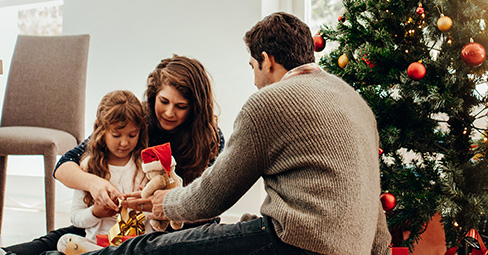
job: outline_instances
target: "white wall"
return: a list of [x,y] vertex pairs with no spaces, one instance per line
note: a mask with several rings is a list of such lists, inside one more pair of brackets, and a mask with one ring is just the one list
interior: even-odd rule
[[251,69],[248,64],[248,53],[242,39],[244,34],[260,17],[260,0],[223,1],[219,0],[199,1],[145,0],[141,1],[119,0],[68,0],[64,2],[63,13],[64,17],[63,34],[90,34],[91,38],[87,80],[86,135],[90,134],[97,104],[106,92],[116,89],[130,89],[142,98],[147,75],[161,59],[172,56],[173,53],[197,58],[207,67],[214,80],[216,99],[221,108],[220,125],[226,136],[230,134],[234,117],[248,96],[255,91]]
[[294,14],[296,16],[306,23],[310,22],[311,8],[311,0],[262,0],[262,4],[261,13],[262,17],[274,12],[278,11],[282,11]]

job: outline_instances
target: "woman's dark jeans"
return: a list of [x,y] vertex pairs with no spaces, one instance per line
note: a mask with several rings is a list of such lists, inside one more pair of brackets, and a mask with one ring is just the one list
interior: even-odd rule
[[27,242],[6,247],[3,247],[4,250],[8,252],[8,254],[25,255],[36,255],[40,254],[45,251],[57,250],[57,243],[60,237],[65,234],[74,234],[82,236],[85,236],[85,230],[83,229],[72,226],[63,228],[51,231],[46,235],[39,238],[35,239],[30,242]]

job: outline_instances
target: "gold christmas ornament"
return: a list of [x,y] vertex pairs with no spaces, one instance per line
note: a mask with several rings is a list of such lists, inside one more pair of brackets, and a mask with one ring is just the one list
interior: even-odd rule
[[343,68],[347,65],[349,60],[348,59],[347,55],[345,54],[344,54],[340,56],[338,60],[338,65],[342,68]]
[[449,31],[453,24],[453,23],[452,19],[447,16],[444,16],[442,13],[441,16],[438,20],[437,23],[438,28],[443,32]]

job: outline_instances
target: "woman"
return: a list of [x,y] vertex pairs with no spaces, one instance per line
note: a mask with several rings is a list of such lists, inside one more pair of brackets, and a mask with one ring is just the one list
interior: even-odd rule
[[[171,58],[162,60],[148,77],[144,103],[148,124],[149,146],[170,142],[174,158],[178,164],[176,172],[182,178],[185,186],[200,175],[215,159],[224,146],[224,138],[222,132],[217,126],[217,118],[214,112],[214,100],[209,77],[203,65],[197,60],[182,56],[175,55]],[[54,177],[70,188],[88,191],[96,202],[118,212],[118,206],[113,202],[118,198],[123,199],[124,195],[113,185],[109,181],[92,174],[82,171],[79,165],[80,157],[84,153],[87,139],[79,145],[62,156],[53,173]],[[70,233],[84,236],[84,230],[71,226],[66,228],[58,229],[30,242],[3,248],[7,251],[14,252],[18,255],[29,254],[38,254],[44,251],[55,250],[57,241],[62,234]],[[144,211],[151,211],[150,199],[145,204]]]

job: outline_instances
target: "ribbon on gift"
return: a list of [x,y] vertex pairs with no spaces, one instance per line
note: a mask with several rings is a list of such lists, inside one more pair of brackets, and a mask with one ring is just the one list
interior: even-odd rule
[[[471,255],[488,255],[488,251],[480,235],[477,230],[473,229],[471,229],[467,232],[466,237],[470,237],[473,238],[478,241],[479,245],[479,247],[475,246],[477,249],[472,251]],[[458,248],[456,247],[451,247],[453,248],[449,248],[446,252],[445,255],[454,255],[456,252]],[[471,243],[473,246],[475,245]]]
[[115,225],[111,227],[108,233],[108,238],[110,245],[114,246],[118,246],[124,241],[122,237],[123,236],[139,235],[145,233],[145,228],[144,224],[145,216],[143,212],[139,212],[132,210],[129,212],[127,208],[121,206],[120,212],[117,217],[117,221]]

